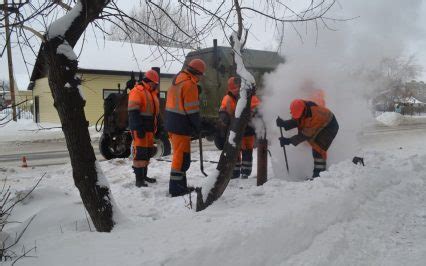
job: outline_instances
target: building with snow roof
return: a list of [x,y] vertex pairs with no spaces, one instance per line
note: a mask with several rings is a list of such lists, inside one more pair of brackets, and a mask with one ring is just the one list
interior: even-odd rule
[[[82,81],[82,92],[86,100],[85,111],[86,117],[90,125],[94,125],[98,119],[103,113],[103,101],[110,93],[125,89],[126,83],[130,78],[133,71],[137,80],[139,74],[157,66],[160,70],[160,85],[161,91],[166,91],[170,85],[175,74],[181,70],[186,54],[190,51],[176,48],[170,48],[167,51],[159,47],[141,44],[134,44],[111,41],[96,41],[94,40],[83,44],[79,43],[74,50],[78,56],[79,63],[77,72]],[[30,84],[27,90],[33,90],[35,122],[60,122],[58,114],[53,105],[53,98],[48,84],[47,75],[48,67],[44,62],[43,56],[39,54],[36,61],[30,80]]]
[[[103,113],[103,101],[110,93],[118,91],[118,85],[123,90],[132,72],[136,73],[136,80],[140,72],[156,67],[160,69],[160,103],[165,101],[166,91],[170,86],[175,74],[179,72],[185,62],[194,58],[202,58],[207,64],[207,70],[201,84],[204,88],[201,97],[201,107],[203,115],[216,116],[222,97],[226,92],[228,79],[232,72],[232,48],[218,46],[215,40],[213,47],[193,51],[179,48],[168,48],[167,51],[160,47],[141,44],[133,44],[114,41],[92,41],[84,44],[83,49],[79,43],[74,50],[79,57],[78,73],[82,80],[82,91],[86,100],[85,113],[90,125],[94,125]],[[31,77],[28,89],[33,91],[35,118],[35,122],[59,122],[59,117],[53,106],[53,99],[48,85],[47,74],[48,68],[45,64],[42,56],[38,55]],[[262,73],[273,71],[278,64],[283,63],[284,59],[275,52],[245,49],[243,55],[247,69],[255,75],[256,81],[260,88]]]

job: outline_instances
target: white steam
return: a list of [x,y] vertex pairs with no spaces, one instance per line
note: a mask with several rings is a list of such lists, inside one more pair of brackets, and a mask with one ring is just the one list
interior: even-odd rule
[[[286,174],[283,151],[279,145],[278,138],[280,134],[275,122],[277,115],[284,119],[289,119],[289,103],[296,98],[308,98],[312,89],[324,89],[326,105],[335,115],[340,126],[340,130],[329,151],[328,167],[334,162],[350,158],[360,153],[356,136],[372,119],[369,103],[369,97],[374,90],[381,89],[381,80],[372,76],[373,70],[379,69],[381,60],[386,57],[392,58],[406,55],[408,43],[424,32],[417,26],[417,19],[422,0],[403,1],[369,0],[357,1],[343,0],[327,17],[343,18],[358,17],[353,20],[328,24],[337,31],[332,31],[320,26],[318,30],[318,40],[315,27],[300,29],[304,43],[290,27],[286,31],[285,43],[281,50],[286,60],[285,64],[281,65],[272,73],[265,75],[264,80],[263,103],[260,107],[267,125],[268,138],[271,142],[272,161],[275,175],[290,180],[298,180],[312,175],[313,162],[310,145],[302,144],[296,147],[291,146],[287,147],[290,170],[290,175]],[[283,133],[287,137],[297,134],[296,130]]]

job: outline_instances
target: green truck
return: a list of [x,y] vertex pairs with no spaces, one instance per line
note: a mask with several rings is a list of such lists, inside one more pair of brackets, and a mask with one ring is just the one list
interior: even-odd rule
[[[197,58],[204,60],[207,65],[207,70],[204,76],[200,82],[201,88],[200,100],[201,118],[201,125],[203,136],[210,141],[214,140],[217,131],[218,111],[223,97],[227,91],[227,82],[230,76],[235,72],[233,68],[233,61],[232,48],[228,47],[218,46],[215,39],[213,47],[198,50],[190,52],[186,57],[185,64],[191,60]],[[101,154],[107,159],[128,157],[130,154],[131,138],[127,126],[127,90],[122,90],[124,92],[112,94],[105,99],[104,108],[105,109],[103,133],[101,136],[99,146]],[[258,94],[262,95],[262,78],[263,74],[274,70],[279,64],[284,63],[284,59],[275,52],[248,49],[244,49],[242,54],[246,68],[253,74],[256,80]],[[159,157],[169,155],[171,150],[167,135],[160,124],[160,129],[156,136],[156,143],[157,151],[154,157]],[[160,99],[161,110],[164,110],[166,96],[166,92],[162,91],[159,95]],[[130,79],[128,87],[132,87],[132,82]]]

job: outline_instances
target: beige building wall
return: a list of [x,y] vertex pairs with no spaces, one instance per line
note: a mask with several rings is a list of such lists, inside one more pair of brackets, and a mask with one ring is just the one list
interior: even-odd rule
[[[82,82],[82,90],[86,103],[85,110],[86,118],[91,126],[94,125],[99,118],[103,113],[103,99],[105,93],[106,97],[108,92],[117,90],[119,83],[121,89],[124,89],[127,81],[129,80],[129,76],[102,75],[98,74],[81,74]],[[47,78],[43,78],[36,81],[33,91],[33,96],[39,96],[40,122],[48,122],[59,123],[59,117],[53,105],[53,101],[47,81]],[[166,91],[171,84],[172,80],[171,78],[166,78],[162,77],[160,81],[161,83],[161,90]]]
[[32,99],[32,92],[30,91],[23,91],[17,90],[19,91],[15,92],[15,99],[17,103],[19,103],[23,101],[29,100],[30,102]]
[[53,100],[48,83],[47,76],[46,78],[42,78],[35,81],[35,84],[33,90],[33,101],[37,96],[39,100],[39,112],[40,122],[44,122],[59,123],[59,118],[56,110],[53,105]]

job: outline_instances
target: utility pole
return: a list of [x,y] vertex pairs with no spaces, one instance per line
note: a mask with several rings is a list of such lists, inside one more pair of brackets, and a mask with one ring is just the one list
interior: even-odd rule
[[14,121],[17,121],[16,111],[15,100],[14,75],[13,77],[13,65],[12,60],[11,45],[10,40],[11,42],[11,36],[9,28],[8,7],[8,1],[4,0],[4,5],[3,7],[5,19],[6,40],[7,50],[8,65],[9,77],[9,88],[11,96],[12,112],[12,117]]

